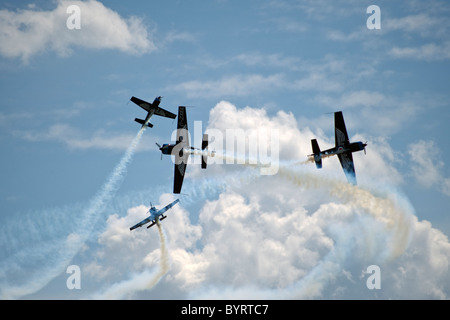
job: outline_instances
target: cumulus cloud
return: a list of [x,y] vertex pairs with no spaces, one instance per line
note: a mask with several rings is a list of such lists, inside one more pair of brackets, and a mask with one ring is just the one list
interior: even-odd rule
[[[226,143],[227,132],[236,129],[240,129],[242,133],[247,133],[247,138],[253,134],[257,134],[259,130],[263,129],[269,132],[278,131],[279,133],[278,137],[280,158],[286,160],[295,160],[306,156],[310,149],[310,139],[302,139],[302,134],[309,138],[314,136],[308,128],[304,128],[302,133],[297,127],[297,121],[292,113],[287,113],[284,111],[280,111],[272,118],[269,117],[266,110],[247,107],[240,109],[226,101],[220,101],[210,112],[207,130],[209,133],[216,129],[222,133],[223,141],[213,141],[211,147],[213,149],[228,148],[230,153],[233,153],[233,148],[237,149],[233,143]],[[260,141],[262,145],[270,146],[269,135],[263,135],[264,141]],[[293,141],[296,141],[296,148],[291,148]],[[247,153],[250,146],[248,141],[246,141]]]
[[409,248],[404,254],[383,273],[387,278],[383,282],[387,284],[392,281],[393,286],[390,288],[392,296],[400,297],[401,296],[408,299],[449,299],[450,281],[449,277],[450,257],[450,243],[448,237],[425,220],[420,221],[414,216],[413,230],[413,234]]
[[[160,274],[157,290],[148,285],[161,269],[163,254],[157,229],[138,229],[130,232],[129,227],[144,218],[148,208],[140,203],[128,203],[127,210],[117,210],[110,213],[104,228],[87,244],[82,254],[73,261],[80,265],[84,282],[90,285],[79,293],[84,297],[190,299],[236,298],[249,299],[334,299],[338,298],[372,299],[448,299],[450,292],[450,244],[447,236],[424,220],[418,220],[408,199],[399,191],[395,168],[385,172],[383,168],[392,167],[391,159],[384,156],[392,150],[386,140],[377,140],[378,147],[370,150],[366,157],[357,158],[360,186],[348,185],[337,160],[330,158],[322,170],[317,170],[313,164],[299,162],[309,151],[309,138],[316,133],[307,128],[301,128],[291,114],[281,111],[271,117],[265,110],[249,107],[239,108],[223,100],[210,111],[208,129],[226,130],[228,126],[257,129],[260,125],[283,131],[289,138],[280,140],[280,169],[277,175],[262,176],[257,169],[244,165],[211,165],[208,170],[209,182],[192,166],[191,175],[185,179],[185,187],[189,187],[190,196],[179,195],[181,201],[167,213],[168,217],[162,224],[167,245],[168,273]],[[368,266],[378,265],[381,273],[381,289],[369,289],[366,284],[369,275]],[[159,201],[155,205],[160,207],[176,199],[172,194],[160,193]],[[145,198],[156,193],[145,191]],[[212,194],[207,190],[220,189]],[[332,141],[334,137],[328,137],[322,139]]]
[[[67,56],[72,52],[72,48],[77,46],[95,49],[114,49],[133,54],[147,53],[156,49],[148,31],[140,18],[136,17],[123,18],[116,12],[106,7],[101,3],[95,0],[83,1],[74,1],[58,0],[56,8],[50,11],[26,9],[16,11],[0,10],[0,54],[5,57],[12,58],[18,58],[27,63],[32,56],[45,51],[53,51],[62,56]],[[80,8],[80,29],[69,29],[66,23],[72,12],[67,10],[72,4]]]
[[[368,179],[358,188],[347,184],[344,177],[334,175],[325,169],[319,172],[312,166],[283,162],[278,175],[264,176],[243,170],[233,171],[236,166],[222,165],[219,170],[211,166],[211,174],[220,177],[227,186],[216,198],[196,197],[200,207],[199,212],[181,201],[173,210],[163,224],[166,231],[170,258],[170,269],[160,282],[157,292],[147,291],[145,297],[192,298],[292,299],[301,298],[377,298],[394,299],[417,298],[446,299],[449,295],[450,244],[447,237],[428,222],[418,220],[408,200],[396,190],[395,170],[380,175],[380,168],[390,167],[390,160],[381,155],[391,148],[385,140],[379,140],[378,144],[385,150],[373,149],[369,157],[371,165],[361,166],[360,176],[368,175]],[[136,222],[138,211],[145,212],[143,207],[129,209],[127,217],[111,216],[107,228],[98,241],[103,245],[98,263],[110,264],[109,258],[126,251],[127,259],[114,265],[123,272],[122,278],[128,279],[131,267],[134,272],[140,271],[145,280],[144,268],[156,268],[160,251],[155,242],[156,233],[138,232],[131,235],[120,230]],[[248,107],[241,109],[223,100],[211,110],[208,127],[224,130],[230,125],[246,128],[263,125],[282,130],[291,138],[305,140],[312,134],[309,129],[299,128],[293,116],[281,111],[271,118],[264,110]],[[280,141],[280,154],[285,159],[299,158],[307,152],[308,146],[287,141]],[[382,280],[381,289],[371,290],[367,287],[368,269],[372,265],[380,266]],[[165,195],[161,203],[170,201],[173,196]],[[200,175],[194,174],[190,179],[201,181]],[[190,184],[191,189],[201,188],[201,184]],[[384,181],[378,184],[366,182],[377,179]],[[146,248],[148,254],[142,254],[142,248]]]
[[413,176],[423,187],[430,188],[437,185],[443,194],[450,195],[449,184],[450,178],[446,178],[443,172],[444,162],[441,158],[439,150],[433,141],[420,140],[414,143],[413,143],[408,146],[408,152],[411,158],[412,164],[411,168]]
[[[199,214],[198,224],[193,223],[192,212],[186,212],[182,206],[164,222],[169,244],[170,270],[161,280],[158,292],[147,291],[147,296],[162,297],[163,292],[171,292],[167,297],[186,298],[280,299],[305,298],[373,298],[375,294],[380,298],[446,298],[448,294],[448,266],[450,259],[450,247],[447,237],[426,221],[419,221],[415,218],[407,219],[408,233],[400,251],[395,251],[392,243],[397,243],[397,231],[360,208],[333,199],[324,202],[324,198],[315,200],[323,203],[316,209],[311,209],[298,200],[298,194],[305,196],[313,194],[277,178],[271,177],[270,187],[262,187],[260,179],[222,193],[217,200],[206,201]],[[129,272],[137,263],[142,266],[147,261],[149,270],[156,270],[160,253],[153,241],[140,242],[130,238],[128,242],[138,244],[126,253],[127,260],[115,265],[115,269],[127,270],[121,278],[129,279]],[[380,265],[382,275],[382,289],[376,293],[367,288],[365,270],[372,264]],[[187,233],[173,225],[183,211],[190,215],[182,220],[186,229],[197,230],[194,234]],[[144,270],[133,278],[145,281],[150,271]],[[155,237],[143,231],[137,237]],[[110,250],[110,256],[118,256],[117,250]],[[432,271],[433,277],[423,276]],[[276,188],[278,192],[273,193],[271,188]],[[183,238],[192,240],[184,243]],[[139,283],[134,290],[141,288]],[[178,240],[171,241],[172,236]]]

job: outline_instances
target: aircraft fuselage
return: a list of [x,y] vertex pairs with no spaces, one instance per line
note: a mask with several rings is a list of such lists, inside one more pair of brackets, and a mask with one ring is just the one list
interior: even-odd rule
[[145,121],[144,119],[144,124],[142,124],[142,128],[143,127],[147,124],[148,124],[149,119],[153,116],[154,112],[154,109],[150,110],[147,114]]
[[142,127],[145,127],[146,123],[148,123],[149,120],[153,115],[155,113],[156,107],[158,107],[161,101],[162,97],[160,96],[159,96],[155,98],[152,104],[152,106],[153,108],[149,111],[143,124],[142,123]]
[[[178,143],[176,144],[163,144],[162,147],[159,148],[163,155],[176,155],[172,153],[174,148],[178,145]],[[192,147],[184,148],[181,147],[181,144],[175,151],[175,152],[179,152],[179,156],[183,156],[184,153],[191,154],[193,153],[193,150],[201,150]]]
[[364,148],[368,145],[360,141],[356,142],[350,143],[346,145],[342,145],[322,151],[320,154],[314,156],[329,155],[336,155],[349,152],[355,152],[364,150]]
[[158,221],[161,221],[168,217],[163,214],[177,203],[179,202],[179,199],[177,199],[171,203],[158,211],[156,208],[151,205],[151,207],[148,212],[149,216],[143,220],[131,227],[130,226],[130,231],[131,231],[144,225],[150,222],[152,222],[147,227],[147,229],[158,223]]
[[173,154],[172,153],[173,148],[177,145],[175,144],[163,144],[161,148],[160,146],[160,152],[161,150],[162,154],[169,155]]
[[153,107],[158,107],[161,101],[162,97],[163,96],[159,96],[155,98],[152,104]]

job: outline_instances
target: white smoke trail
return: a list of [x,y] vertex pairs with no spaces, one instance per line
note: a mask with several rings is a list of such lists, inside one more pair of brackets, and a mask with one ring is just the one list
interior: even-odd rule
[[[359,208],[368,213],[377,220],[383,223],[388,229],[393,231],[395,235],[395,241],[390,254],[391,259],[397,257],[404,252],[410,239],[411,227],[411,207],[406,207],[406,203],[399,203],[403,200],[393,192],[384,196],[377,196],[370,191],[361,187],[322,176],[294,170],[291,168],[300,165],[306,165],[312,161],[309,159],[305,161],[297,162],[292,165],[280,162],[278,174],[280,177],[293,183],[299,187],[310,189],[326,188],[332,196],[339,198],[345,203],[355,208]],[[221,153],[217,153],[216,156],[232,163],[240,164],[249,167],[258,168],[263,165],[254,163],[240,159],[236,156],[231,156]],[[375,192],[382,194],[380,189]]]
[[143,126],[133,140],[118,164],[114,169],[110,176],[98,193],[92,200],[88,208],[83,215],[84,219],[81,223],[81,231],[86,230],[85,234],[89,234],[92,228],[93,223],[92,222],[105,205],[106,203],[110,201],[119,188],[127,169],[127,167],[133,156],[137,146],[145,130],[145,126]]
[[160,239],[160,248],[161,254],[160,267],[158,271],[156,273],[153,278],[148,281],[147,282],[145,287],[149,290],[150,289],[154,287],[164,275],[168,272],[169,268],[169,256],[165,237],[161,224],[158,218],[157,217],[156,224],[157,222],[158,231]]
[[375,195],[367,189],[321,176],[298,172],[288,168],[281,167],[279,173],[281,177],[292,182],[299,187],[310,188],[317,188],[322,187],[327,188],[331,196],[336,196],[345,203],[355,208],[359,208],[368,213],[378,221],[382,222],[388,230],[392,231],[395,236],[389,254],[389,259],[394,259],[403,253],[407,247],[410,239],[412,223],[411,207],[406,207],[395,194],[388,194],[383,197]]
[[[413,225],[413,207],[398,192],[390,190],[371,190],[334,179],[312,174],[298,169],[303,165],[310,163],[310,159],[289,164],[280,162],[278,176],[283,179],[292,183],[299,188],[308,189],[326,189],[331,198],[338,198],[356,214],[362,216],[367,215],[381,223],[385,235],[389,240],[383,240],[384,246],[378,254],[381,262],[387,262],[392,261],[404,253],[408,246],[411,238]],[[348,234],[342,235],[338,234],[338,241],[327,255],[297,283],[290,287],[297,298],[311,298],[320,295],[325,285],[335,278],[343,269],[351,254],[353,244]],[[248,167],[259,168],[259,164],[251,164],[235,157],[225,156],[218,152],[217,157],[222,157],[232,163],[240,164]],[[353,232],[355,229],[341,230],[336,230],[340,227],[333,227],[335,233]],[[381,229],[373,230],[371,225],[369,230],[376,239],[375,233]]]
[[[145,125],[139,131],[122,157],[120,161],[94,198],[90,202],[88,206],[81,213],[76,216],[81,218],[75,221],[76,224],[75,231],[68,235],[64,241],[58,238],[51,242],[37,248],[23,248],[19,254],[14,254],[6,260],[2,262],[2,269],[15,269],[13,270],[2,270],[1,274],[1,278],[6,278],[4,286],[2,283],[1,294],[1,298],[15,299],[36,292],[45,286],[54,278],[63,272],[75,255],[77,254],[89,237],[97,220],[104,209],[105,205],[111,200],[119,188],[126,172],[127,167],[133,156],[137,146],[145,130]],[[24,285],[12,285],[8,284],[8,273],[20,273],[17,269],[17,260],[24,261],[24,263],[37,265],[42,267],[38,271],[34,271],[30,278],[29,274],[24,275],[20,278],[29,280]],[[34,261],[28,261],[32,256]],[[39,233],[37,237],[42,237]],[[37,238],[35,242],[40,242]]]
[[94,294],[93,299],[117,299],[132,298],[135,293],[146,290],[151,290],[162,278],[168,271],[170,266],[169,257],[165,236],[159,219],[156,220],[160,241],[160,251],[161,253],[159,267],[156,271],[149,271],[147,270],[139,274],[135,274],[130,279],[119,282],[112,285],[105,291],[99,294]]

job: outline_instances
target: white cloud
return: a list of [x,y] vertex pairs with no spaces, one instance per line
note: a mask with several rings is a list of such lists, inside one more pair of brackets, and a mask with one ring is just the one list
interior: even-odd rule
[[448,196],[450,196],[450,178],[445,178],[447,179],[444,179],[442,188],[442,192]]
[[181,32],[171,31],[166,35],[165,40],[164,38],[165,43],[170,43],[178,41],[182,41],[190,43],[194,43],[197,41],[195,36],[192,34],[188,32]]
[[263,91],[270,90],[276,88],[282,87],[284,82],[283,75],[279,74],[264,76],[259,74],[241,75],[225,76],[218,80],[201,81],[195,80],[187,81],[171,87],[170,90],[185,92],[188,97],[211,97],[216,98],[226,96],[241,96],[254,94]]
[[273,1],[269,3],[270,6],[286,10],[290,12],[294,12],[298,11],[310,18],[323,22],[325,19],[336,18],[344,18],[348,19],[348,17],[357,14],[361,14],[361,6],[359,2],[352,0],[341,4],[337,6],[330,5],[329,1],[319,0],[305,0],[300,2],[282,1]]
[[441,176],[439,171],[443,166],[443,162],[438,159],[437,149],[432,141],[424,141],[422,140],[409,145],[408,152],[414,165],[411,168],[415,177],[419,183],[426,187],[430,187],[438,182]]
[[[299,127],[299,124],[293,114],[280,111],[271,118],[264,109],[258,109],[249,107],[239,108],[226,101],[222,101],[210,110],[208,126],[205,131],[218,130],[222,133],[223,141],[212,141],[210,148],[220,151],[222,147],[232,154],[237,149],[237,145],[228,145],[226,139],[226,130],[239,128],[249,136],[258,129],[263,128],[269,131],[278,130],[279,134],[277,154],[281,163],[291,162],[298,163],[306,161],[308,155],[312,153],[311,139],[316,138],[322,150],[334,144],[334,136],[328,137],[324,134],[321,127]],[[381,129],[379,136],[365,136],[363,128],[369,126],[366,122],[362,124],[355,121],[353,113],[348,113],[345,117],[349,133],[352,141],[361,141],[369,143],[366,156],[363,152],[354,154],[357,173],[363,181],[377,180],[388,179],[393,185],[400,185],[403,181],[402,177],[394,165],[399,163],[400,155],[388,145],[388,141]],[[316,171],[328,175],[343,176],[339,162],[337,158],[324,159],[322,171]],[[333,123],[332,116],[328,116],[328,124],[332,129]],[[271,146],[270,140],[263,140],[264,145]],[[374,93],[367,96],[379,98],[380,94]],[[363,117],[369,119],[376,118],[365,113]],[[245,155],[249,155],[249,146],[247,141]],[[309,162],[310,167],[315,170],[315,166]],[[376,119],[376,126],[382,120]],[[358,122],[362,115],[358,113]],[[358,129],[351,129],[358,125]]]
[[[129,227],[146,216],[147,207],[139,205],[130,207],[125,216],[117,212],[109,216],[104,229],[97,237],[97,243],[84,250],[77,259],[83,273],[83,282],[91,284],[80,292],[83,297],[152,298],[167,299],[200,298],[286,299],[309,298],[334,299],[338,298],[427,299],[447,299],[450,295],[450,244],[447,237],[426,221],[418,221],[409,202],[396,189],[395,171],[380,173],[381,168],[389,168],[395,155],[383,156],[393,150],[385,140],[380,139],[370,153],[370,167],[360,159],[358,175],[367,177],[360,187],[348,186],[336,159],[328,159],[329,167],[317,171],[312,163],[307,165],[284,163],[278,175],[262,176],[255,170],[249,173],[240,165],[224,165],[218,171],[212,165],[207,175],[218,178],[217,188],[225,184],[216,197],[198,191],[205,187],[199,175],[189,176],[191,193],[196,194],[195,205],[183,200],[169,211],[162,224],[165,231],[169,261],[167,273],[160,272],[161,250],[158,234],[155,228],[129,231]],[[281,160],[302,160],[312,132],[299,127],[293,116],[282,111],[270,118],[264,110],[248,107],[241,109],[227,102],[221,102],[211,111],[208,128],[225,128],[231,124],[245,128],[271,127],[287,132],[292,141],[284,140],[280,143]],[[382,284],[381,290],[368,290],[366,268],[374,263],[380,267]],[[174,199],[174,195],[162,193],[156,206],[160,207]],[[156,274],[160,281],[156,291],[152,286]]]
[[419,221],[414,217],[413,232],[411,239],[410,248],[392,265],[392,269],[387,270],[383,274],[387,276],[384,283],[392,281],[396,285],[392,289],[392,295],[398,296],[402,295],[409,299],[448,299],[450,287],[449,271],[450,263],[450,245],[448,237],[438,230],[432,227],[431,223],[425,220]]
[[383,24],[383,29],[386,29],[386,31],[400,31],[411,34],[418,34],[424,37],[437,37],[446,36],[448,27],[448,18],[444,16],[439,16],[428,13],[420,13],[418,14],[414,14],[399,18],[384,19]]
[[[425,100],[428,105],[432,99],[426,98],[420,95],[408,93],[405,97],[399,97],[382,93],[377,91],[358,90],[356,91],[346,91],[338,96],[326,95],[320,95],[315,98],[315,101],[331,108],[334,110],[338,107],[342,109],[347,122],[351,124],[356,128],[360,130],[362,128],[368,131],[379,133],[380,136],[388,136],[393,132],[397,132],[406,124],[416,118],[424,108]],[[358,121],[352,121],[355,114],[358,114]],[[345,110],[350,108],[354,109],[347,112]]]
[[[450,59],[449,51],[450,47],[447,37],[449,30],[449,19],[439,9],[433,13],[429,6],[422,6],[413,10],[421,12],[420,13],[408,15],[400,18],[385,15],[382,6],[381,26],[381,30],[376,32],[369,30],[364,26],[347,33],[334,29],[327,32],[327,38],[336,41],[346,42],[355,41],[362,41],[364,46],[370,50],[382,48],[387,44],[385,35],[392,35],[396,32],[401,32],[402,37],[410,42],[413,37],[419,36],[421,43],[428,38],[429,43],[402,47],[394,45],[385,50],[391,57],[402,59],[408,59],[430,61],[438,61]],[[373,36],[384,36],[379,38],[380,41],[364,41],[373,38]],[[373,47],[373,43],[376,43],[377,47]],[[400,42],[395,39],[395,43]],[[446,10],[446,8],[441,9]]]
[[[365,164],[358,173],[384,182],[355,188],[346,184],[345,179],[334,178],[306,166],[286,167],[282,174],[266,177],[257,174],[248,176],[243,171],[235,173],[225,165],[220,171],[212,168],[211,174],[219,176],[228,187],[219,194],[218,198],[204,202],[199,197],[200,208],[197,220],[194,212],[188,212],[182,202],[174,208],[163,224],[167,234],[171,267],[167,274],[162,278],[157,292],[147,291],[147,296],[189,298],[293,299],[298,298],[374,298],[399,299],[416,298],[447,299],[450,293],[448,269],[450,265],[450,244],[447,237],[426,221],[418,221],[408,200],[395,191],[396,178],[392,178],[394,172],[380,173],[380,169],[366,168]],[[249,129],[263,125],[285,130],[293,140],[281,142],[283,159],[300,156],[304,151],[293,148],[301,143],[294,138],[303,139],[311,133],[297,128],[297,123],[291,115],[281,112],[271,119],[263,110],[248,107],[239,109],[227,102],[220,102],[210,113],[208,128],[225,128],[231,124]],[[131,266],[155,268],[159,253],[154,233],[144,232],[130,236],[114,227],[127,228],[132,223],[130,217],[134,211],[130,209],[126,218],[111,217],[101,240],[105,247],[100,261],[108,261],[110,255],[128,251],[126,260],[115,266],[128,274]],[[373,148],[370,167],[389,168],[392,159],[383,155],[391,149],[385,140],[378,140],[379,148]],[[367,290],[365,269],[373,263],[381,267],[382,290]],[[226,183],[233,175],[239,175],[240,183]],[[147,236],[154,240],[139,241]],[[142,248],[146,248],[148,254],[142,254]],[[201,185],[193,183],[191,188]]]
[[421,185],[426,188],[430,188],[436,185],[442,193],[450,196],[449,182],[450,178],[446,178],[443,173],[443,169],[445,164],[441,157],[439,150],[433,141],[420,140],[413,143],[408,146],[408,152],[411,158],[412,164],[411,168],[413,176],[418,182]]
[[447,37],[449,30],[449,20],[447,16],[443,15],[440,9],[434,12],[434,5],[441,5],[435,2],[432,6],[423,6],[415,9],[421,13],[416,14],[412,14],[404,17],[398,18],[385,19],[383,23],[383,29],[388,32],[397,31],[403,32],[405,36],[409,38],[414,35],[418,35],[425,39],[440,39],[438,43],[434,40],[431,42],[417,46],[411,46],[403,47],[395,46],[389,50],[389,54],[395,58],[431,61],[439,61],[449,59],[450,57],[449,51],[450,47]]
[[272,67],[276,68],[280,68],[292,70],[298,70],[298,66],[300,65],[301,61],[298,57],[285,57],[280,54],[271,54],[267,55],[255,52],[257,53],[243,53],[236,56],[231,59],[230,58],[231,62],[238,62],[242,63],[247,66]]
[[283,17],[285,18],[275,18],[269,19],[269,23],[276,26],[281,31],[292,33],[296,33],[300,34],[305,32],[308,31],[308,27],[303,23],[299,22],[297,19],[293,20],[289,18]]
[[384,95],[378,92],[372,92],[364,90],[360,91],[355,91],[345,94],[341,97],[339,105],[346,107],[362,106],[367,107],[371,107],[378,106],[386,99]]
[[[150,52],[156,49],[145,26],[140,18],[135,17],[123,18],[116,12],[106,7],[101,3],[93,0],[87,1],[73,1],[59,0],[55,9],[51,11],[47,11],[27,9],[15,12],[7,10],[0,10],[0,54],[5,57],[12,58],[21,58],[26,64],[33,55],[49,50],[57,52],[60,56],[66,56],[72,52],[72,48],[77,46],[95,49],[114,49],[133,54],[140,54]],[[71,16],[66,11],[71,4],[80,7],[80,13],[81,29],[67,29],[66,21]]]
[[[309,210],[302,204],[301,197],[314,194],[318,196],[320,192],[307,192],[277,177],[271,177],[270,186],[264,186],[259,179],[221,194],[218,199],[205,202],[200,212],[197,226],[192,223],[192,218],[183,221],[188,229],[197,229],[196,236],[198,244],[193,246],[189,234],[179,230],[173,224],[179,217],[176,212],[163,222],[169,244],[170,270],[160,281],[157,293],[150,290],[144,291],[148,297],[223,299],[240,297],[247,299],[346,298],[375,298],[397,299],[412,298],[448,298],[448,267],[450,263],[450,245],[446,236],[432,227],[430,223],[399,213],[397,227],[391,227],[358,206],[354,206],[349,202],[330,201],[323,197],[318,201],[322,203],[317,210]],[[106,288],[104,292],[113,292],[116,287],[124,288],[133,278],[134,287],[126,286],[129,292],[141,290],[142,284],[157,267],[160,252],[157,247],[156,232],[144,230],[126,241],[101,241],[110,248],[97,261],[111,266],[111,257],[115,256],[116,281],[109,281],[111,289]],[[359,276],[371,264],[380,265],[383,289],[375,293],[364,286],[368,275]],[[141,272],[129,275],[140,264]],[[136,241],[143,237],[147,238],[146,242]],[[151,256],[151,263],[144,263]],[[273,188],[278,189],[276,194],[272,192]],[[104,234],[114,234],[106,230]],[[172,241],[172,236],[179,240]]]
[[367,34],[368,30],[365,26],[355,31],[345,34],[344,32],[337,30],[331,30],[327,32],[327,38],[334,41],[339,41],[348,42],[358,40],[364,40],[368,33]]
[[[57,141],[63,143],[70,149],[78,149],[82,150],[89,149],[101,149],[123,151],[127,149],[134,137],[134,135],[126,134],[118,134],[114,135],[102,129],[97,130],[89,136],[89,135],[69,125],[61,123],[50,126],[46,133],[40,133],[25,131],[16,131],[16,135],[26,140],[35,142],[38,141]],[[143,143],[138,147],[137,151],[150,150],[152,147],[147,143]]]
[[438,44],[432,43],[426,44],[419,47],[402,47],[404,48],[396,47],[392,48],[389,53],[396,58],[406,58],[415,60],[436,61],[450,59],[450,42],[446,42],[442,44]]
[[[258,94],[265,94],[273,92],[290,91],[295,93],[299,91],[309,91],[338,93],[358,82],[362,79],[374,74],[374,64],[349,62],[331,55],[327,55],[319,60],[306,60],[293,56],[286,56],[282,54],[264,54],[257,52],[239,54],[227,59],[219,59],[203,57],[197,61],[201,67],[206,67],[214,70],[220,68],[227,69],[227,67],[236,68],[236,65],[244,71],[225,75],[217,79],[191,80],[168,86],[165,90],[181,92],[188,97],[216,98],[220,99],[232,97],[251,96]],[[254,73],[254,67],[258,67],[258,73]],[[248,67],[249,73],[244,72]]]
[[343,88],[342,84],[334,79],[333,79],[324,73],[315,72],[311,72],[307,77],[300,79],[296,80],[292,83],[291,88],[301,90],[327,91],[338,92],[342,90]]
[[[265,110],[248,107],[241,109],[226,101],[222,101],[210,110],[209,119],[207,130],[216,129],[223,133],[224,142],[216,143],[217,147],[227,147],[226,136],[226,131],[232,129],[242,129],[243,132],[254,133],[261,129],[269,131],[279,130],[279,146],[280,158],[287,160],[297,160],[305,157],[309,151],[310,147],[309,140],[301,139],[303,134],[312,138],[313,134],[308,129],[304,129],[304,134],[297,127],[297,122],[292,113],[287,113],[283,111],[279,111],[274,117],[270,118]],[[297,141],[296,148],[292,148],[293,141]],[[270,145],[270,141],[264,141],[266,146]],[[211,149],[216,148],[212,144]]]

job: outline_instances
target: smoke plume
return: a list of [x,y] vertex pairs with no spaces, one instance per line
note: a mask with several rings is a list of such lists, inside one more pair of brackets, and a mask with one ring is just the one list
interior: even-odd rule
[[132,298],[138,291],[150,290],[157,284],[168,271],[170,266],[169,257],[165,236],[159,218],[156,220],[160,241],[160,250],[161,254],[160,258],[159,267],[156,271],[149,271],[147,270],[139,274],[134,274],[130,279],[119,282],[112,285],[105,291],[102,293],[98,293],[93,296],[94,299],[117,299]]
[[[79,212],[74,213],[78,219],[73,222],[75,226],[74,231],[68,235],[54,235],[53,241],[46,241],[45,247],[41,244],[53,233],[62,231],[50,229],[54,222],[53,212],[43,214],[40,218],[44,226],[35,233],[29,243],[21,246],[20,252],[15,252],[3,261],[0,276],[2,283],[10,279],[12,275],[20,279],[27,279],[27,283],[12,286],[6,283],[1,286],[1,298],[15,299],[33,293],[39,290],[64,271],[89,237],[96,222],[106,206],[111,200],[119,189],[127,170],[128,165],[132,159],[138,144],[145,130],[145,125],[139,131],[117,165],[99,191],[85,208]],[[36,265],[40,267],[35,273],[20,275],[21,271],[17,269],[17,264],[24,265]],[[27,229],[18,232],[29,233]],[[27,225],[23,220],[19,225]],[[46,224],[44,220],[49,220]],[[66,237],[62,241],[61,237]]]

